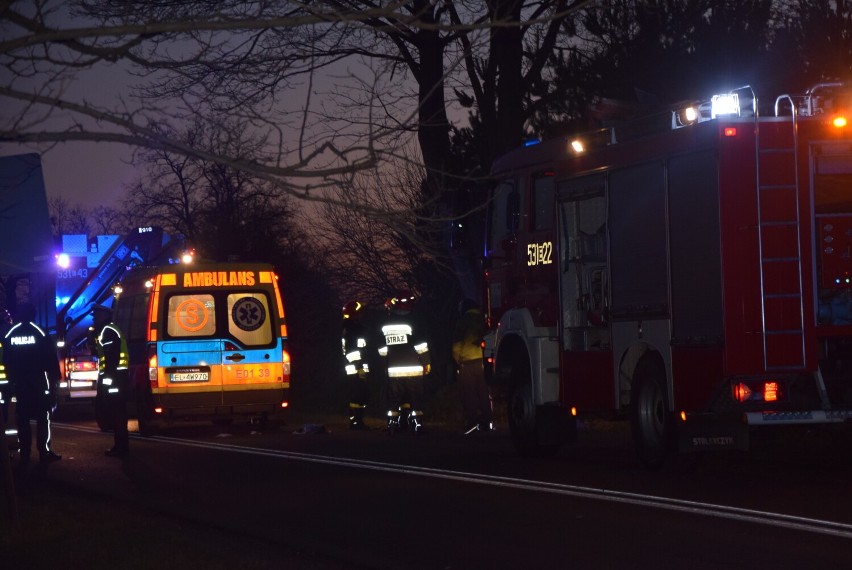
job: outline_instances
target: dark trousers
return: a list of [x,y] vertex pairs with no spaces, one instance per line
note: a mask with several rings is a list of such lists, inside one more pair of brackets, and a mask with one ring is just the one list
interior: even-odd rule
[[36,419],[36,446],[39,454],[43,455],[49,451],[50,427],[50,413],[40,405],[35,405],[19,398],[16,410],[16,419],[20,449],[20,458],[29,459],[31,453],[32,435],[31,420]]
[[488,387],[485,381],[483,363],[482,359],[463,361],[458,367],[458,387],[463,409],[464,416],[469,427],[478,423],[489,424],[492,420],[492,412],[490,395]]
[[404,404],[409,404],[412,411],[422,411],[422,403],[424,391],[424,376],[420,376],[389,378],[389,402],[391,411],[396,411]]
[[114,448],[121,450],[129,450],[129,442],[127,410],[125,399],[120,395],[103,395],[105,405],[108,412],[113,421],[114,441]]
[[361,378],[356,374],[347,375],[347,384],[349,395],[349,406],[351,409],[362,408],[366,407],[368,402],[370,393],[366,378]]

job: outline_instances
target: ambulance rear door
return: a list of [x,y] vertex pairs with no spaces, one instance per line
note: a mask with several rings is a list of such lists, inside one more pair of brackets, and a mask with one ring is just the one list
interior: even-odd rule
[[281,402],[283,395],[283,369],[281,341],[277,334],[277,313],[274,297],[265,291],[228,292],[226,302],[228,323],[227,340],[223,341],[222,362],[222,378],[223,404],[237,412],[269,406],[273,409]]

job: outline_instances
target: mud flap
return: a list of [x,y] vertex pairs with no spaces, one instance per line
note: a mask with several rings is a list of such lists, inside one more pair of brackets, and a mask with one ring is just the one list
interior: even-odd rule
[[677,426],[678,446],[678,451],[682,453],[706,451],[735,450],[747,451],[749,447],[749,428],[739,415],[729,417],[709,414],[707,415],[689,415],[686,422],[678,420]]

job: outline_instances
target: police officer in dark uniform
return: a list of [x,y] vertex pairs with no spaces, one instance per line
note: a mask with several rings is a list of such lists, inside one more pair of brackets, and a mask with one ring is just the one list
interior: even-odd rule
[[128,353],[126,338],[112,321],[112,309],[102,305],[97,305],[93,308],[94,326],[96,333],[95,343],[98,356],[98,381],[96,399],[96,408],[105,412],[113,429],[114,435],[114,446],[104,453],[110,457],[120,457],[129,453],[129,437],[127,423],[126,397],[129,386]]
[[369,387],[367,383],[369,372],[369,366],[365,359],[367,346],[366,333],[362,318],[364,306],[360,301],[355,300],[345,304],[342,310],[343,324],[342,345],[344,360],[344,369],[346,374],[349,396],[349,426],[351,430],[365,430],[370,429],[363,420],[369,397]]
[[60,460],[61,456],[50,449],[50,416],[54,405],[60,374],[58,359],[54,344],[46,333],[35,323],[36,309],[30,302],[19,305],[14,324],[3,337],[5,367],[7,378],[17,400],[16,414],[20,451],[20,466],[26,466],[30,459],[32,439],[31,419],[36,421],[36,444],[42,464]]

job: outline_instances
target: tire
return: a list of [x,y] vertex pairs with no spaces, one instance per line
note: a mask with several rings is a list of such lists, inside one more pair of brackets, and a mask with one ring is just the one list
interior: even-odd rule
[[534,456],[538,457],[553,456],[561,446],[552,444],[542,445],[539,440],[539,431],[537,409],[532,397],[532,384],[529,371],[529,365],[527,359],[521,359],[518,366],[513,368],[513,373],[509,383],[508,394],[508,421],[514,445],[519,454],[523,456]]
[[640,462],[648,468],[655,469],[664,465],[675,449],[675,425],[674,416],[668,403],[666,376],[659,362],[646,356],[639,363],[634,374],[631,395],[631,430],[636,451]]
[[151,396],[149,392],[139,389],[136,398],[136,415],[138,423],[139,433],[142,437],[150,437],[156,434],[156,427],[154,426]]

